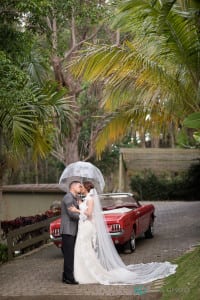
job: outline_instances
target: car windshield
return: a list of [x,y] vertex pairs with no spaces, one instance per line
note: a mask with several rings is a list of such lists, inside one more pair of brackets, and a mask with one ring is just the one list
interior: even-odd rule
[[101,204],[103,208],[124,207],[138,207],[139,205],[136,200],[135,200],[131,194],[119,194],[115,193],[117,194],[104,194],[100,195],[101,203]]

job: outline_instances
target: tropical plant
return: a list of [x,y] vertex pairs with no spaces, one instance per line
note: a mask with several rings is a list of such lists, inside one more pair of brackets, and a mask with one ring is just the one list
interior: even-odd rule
[[38,39],[41,41],[35,30],[26,29],[27,19],[32,17],[33,10],[37,16],[43,14],[43,8],[48,8],[49,1],[43,0],[12,0],[1,1],[0,14],[1,12],[0,27],[0,58],[1,62],[0,69],[0,185],[2,182],[2,177],[6,169],[12,165],[12,168],[27,151],[31,152],[36,163],[38,156],[45,157],[52,149],[55,144],[61,143],[59,136],[60,132],[64,134],[68,135],[70,131],[71,125],[74,121],[74,107],[69,99],[66,88],[61,86],[54,79],[50,70],[47,58],[48,54],[43,45],[43,51],[41,56],[41,48],[38,47]]
[[0,66],[0,151],[0,182],[2,182],[3,174],[8,164],[19,159],[27,147],[31,147],[34,149],[34,153],[35,160],[38,155],[44,157],[52,148],[56,128],[66,132],[69,127],[65,125],[71,123],[73,117],[69,101],[66,101],[66,89],[58,89],[58,85],[56,83],[52,84],[46,83],[43,88],[36,86],[30,84],[27,75],[16,66],[7,58],[3,52],[0,52],[1,65]]
[[0,264],[6,262],[8,259],[8,248],[5,244],[1,244],[0,242]]
[[200,112],[195,112],[197,113],[193,113],[187,116],[184,120],[183,125],[188,128],[191,128],[195,130],[193,134],[193,136],[195,140],[197,145],[200,146]]
[[[25,28],[33,32],[37,32],[38,36],[38,44],[42,45],[42,54],[45,54],[54,78],[58,83],[60,87],[64,87],[67,91],[73,105],[76,116],[69,135],[65,136],[60,132],[62,139],[62,145],[54,149],[53,155],[63,163],[66,164],[80,159],[90,159],[94,154],[94,139],[101,127],[99,121],[97,125],[95,117],[99,112],[99,101],[97,101],[101,92],[94,84],[91,86],[80,80],[76,80],[68,67],[73,59],[76,59],[77,51],[84,48],[84,42],[105,38],[106,26],[102,26],[102,20],[107,17],[110,13],[111,2],[96,0],[87,0],[81,1],[77,0],[65,1],[60,0],[56,1],[46,0],[38,2],[34,0],[26,3],[21,0],[24,4],[24,11],[27,11],[25,22]],[[95,110],[92,108],[89,114],[94,121],[92,125],[90,134],[87,144],[87,153],[81,152],[85,147],[85,141],[82,140],[82,127],[86,127],[84,123],[89,118],[81,112],[85,110],[83,98],[85,94],[89,101],[92,98],[91,102],[96,104]],[[39,73],[34,71],[33,64],[31,69],[36,76]],[[88,100],[87,101],[88,111],[91,106]],[[93,98],[90,95],[97,93]],[[118,1],[111,1],[113,3]]]
[[198,111],[200,102],[199,94],[200,64],[199,57],[200,51],[199,28],[199,20],[195,10],[189,6],[189,1],[138,1],[131,1],[123,2],[116,13],[116,17],[113,25],[121,30],[125,37],[121,44],[115,45],[89,45],[86,51],[82,53],[78,62],[73,67],[75,74],[85,80],[98,81],[104,82],[104,107],[109,116],[101,133],[98,137],[96,145],[97,152],[101,153],[108,143],[112,143],[122,137],[133,122],[135,130],[151,132],[152,135],[158,136],[162,133],[177,129],[181,126],[184,118],[190,113]]
[[200,178],[200,163],[196,163],[191,165],[187,172],[183,172],[176,176],[170,175],[169,173],[165,173],[155,174],[150,170],[146,170],[135,175],[131,177],[130,186],[133,192],[138,194],[142,200],[188,200],[199,200],[200,194],[199,190]]

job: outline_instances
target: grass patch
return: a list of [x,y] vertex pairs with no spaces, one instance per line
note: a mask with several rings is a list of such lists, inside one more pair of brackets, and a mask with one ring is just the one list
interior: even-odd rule
[[163,293],[161,300],[195,300],[200,299],[200,246],[195,247],[193,251],[185,254],[179,258],[173,261],[178,265],[177,270],[175,274],[165,279],[164,284],[161,290]]

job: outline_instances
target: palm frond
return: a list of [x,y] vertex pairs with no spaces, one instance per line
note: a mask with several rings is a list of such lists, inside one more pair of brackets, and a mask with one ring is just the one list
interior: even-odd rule
[[[95,81],[100,79],[104,84],[104,108],[110,112],[114,111],[114,116],[108,123],[101,133],[97,142],[98,150],[100,153],[108,140],[112,142],[120,136],[127,130],[129,123],[123,123],[124,117],[129,112],[131,117],[126,120],[134,119],[134,121],[140,120],[142,125],[149,128],[159,121],[161,125],[181,122],[186,115],[199,109],[199,79],[200,74],[199,70],[200,48],[199,33],[198,28],[190,10],[185,11],[183,6],[174,5],[176,1],[145,1],[132,0],[121,4],[113,25],[128,33],[133,38],[128,41],[125,41],[120,47],[105,45],[90,46],[85,53],[82,53],[77,63],[74,64],[73,69],[76,76],[80,76],[87,80]],[[120,129],[115,120],[120,119],[123,124]],[[147,121],[145,118],[145,113],[151,115]],[[121,120],[118,112],[121,111]],[[115,129],[117,133],[113,133]]]
[[101,154],[108,144],[108,140],[110,145],[111,144],[115,142],[120,140],[123,137],[127,130],[127,126],[130,124],[130,120],[125,113],[123,116],[120,112],[120,114],[115,113],[107,122],[102,130],[98,136],[98,137],[95,144],[97,157],[100,157]]
[[5,133],[7,133],[7,137],[10,138],[11,143],[13,148],[16,149],[20,149],[20,151],[25,146],[32,144],[33,140],[33,134],[35,130],[35,118],[34,111],[30,109],[26,103],[18,103],[17,105],[13,105],[11,109],[7,112],[7,116],[4,121],[4,128],[6,127]]

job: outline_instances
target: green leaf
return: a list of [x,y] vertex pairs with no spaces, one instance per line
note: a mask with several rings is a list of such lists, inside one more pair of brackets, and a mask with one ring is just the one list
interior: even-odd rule
[[197,143],[200,144],[200,132],[195,132],[193,135],[194,138]]
[[185,126],[189,128],[200,129],[200,112],[198,112],[190,114],[187,118],[185,118],[183,123],[184,125]]

